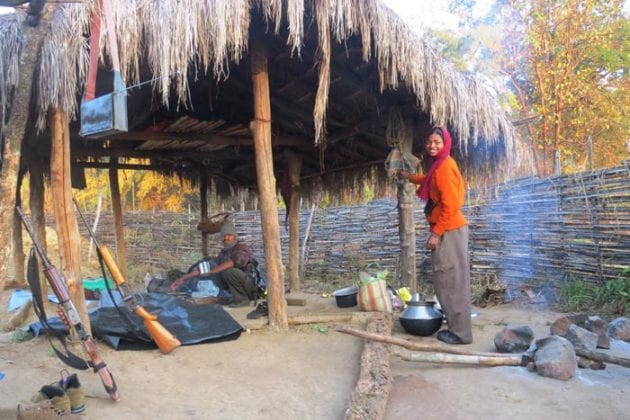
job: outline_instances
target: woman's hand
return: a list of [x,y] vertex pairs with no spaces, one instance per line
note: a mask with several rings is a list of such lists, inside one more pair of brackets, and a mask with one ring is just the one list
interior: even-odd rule
[[404,179],[408,179],[412,176],[411,175],[408,171],[402,170],[398,173],[399,178]]
[[431,233],[427,242],[426,247],[428,249],[432,250],[436,250],[439,245],[440,237],[435,234]]

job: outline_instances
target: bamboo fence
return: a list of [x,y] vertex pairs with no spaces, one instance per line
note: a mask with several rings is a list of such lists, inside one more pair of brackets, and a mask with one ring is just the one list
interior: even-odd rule
[[[598,284],[617,277],[624,268],[630,266],[630,169],[628,165],[599,171],[541,179],[526,178],[468,194],[465,212],[470,224],[470,247],[472,283],[494,276],[512,289],[527,285],[556,284],[571,275]],[[305,251],[304,284],[311,280],[352,283],[359,271],[369,263],[377,262],[390,272],[393,285],[399,286],[399,247],[397,202],[391,199],[382,199],[362,205],[323,209],[315,209]],[[166,213],[126,213],[124,222],[129,263],[150,266],[156,271],[165,272],[174,268],[184,270],[201,256],[201,236],[196,228],[198,215]],[[259,211],[234,212],[234,221],[241,240],[251,245],[259,261],[265,260]],[[417,233],[417,265],[419,281],[430,281],[430,257],[424,246],[428,232],[419,200],[415,210]],[[104,213],[97,233],[101,241],[113,247],[115,243],[112,215]],[[221,247],[220,234],[210,235],[210,255],[216,255]],[[301,211],[300,234],[301,242],[305,236],[310,210]],[[282,252],[286,262],[289,244],[288,231],[281,225]],[[284,221],[284,208],[278,218]]]

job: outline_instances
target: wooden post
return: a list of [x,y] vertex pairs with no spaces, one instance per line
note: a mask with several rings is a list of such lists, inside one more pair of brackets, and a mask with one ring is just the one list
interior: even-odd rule
[[[416,186],[406,180],[398,181],[398,190],[397,194],[399,211],[399,231],[401,252],[400,265],[402,283],[408,285],[414,294],[417,292],[416,263],[416,241],[414,217],[414,205]],[[399,147],[402,152],[412,152],[413,140],[413,135],[403,140]],[[405,130],[411,134],[414,130]]]
[[110,163],[109,173],[110,191],[112,203],[112,210],[114,218],[115,229],[116,247],[117,264],[124,278],[128,280],[127,265],[127,254],[124,233],[122,209],[117,167],[118,159],[114,158]]
[[[204,223],[208,221],[208,207],[207,203],[208,181],[207,175],[205,172],[200,174],[200,214],[201,222]],[[209,247],[209,236],[206,231],[202,231],[202,249],[201,249],[203,257],[207,257],[209,253],[208,249]]]
[[90,332],[91,330],[86,308],[85,299],[80,267],[80,236],[72,199],[71,175],[70,166],[70,147],[69,124],[67,115],[58,109],[51,109],[49,125],[52,134],[51,161],[51,193],[52,193],[61,266],[59,270],[65,278],[71,299],[76,307],[82,322]]
[[[15,280],[16,287],[25,287],[26,283],[25,270],[25,256],[23,247],[22,224],[16,209],[14,210],[12,235],[13,243],[13,257]],[[15,202],[16,206],[22,206],[21,189],[23,178],[23,172],[20,170],[17,181],[17,186],[15,192]]]
[[[46,253],[47,247],[46,235],[45,204],[45,192],[43,168],[43,163],[41,159],[29,162],[29,205],[31,216],[31,221],[34,232],[40,244]],[[46,297],[48,293],[48,283],[42,272],[40,274],[40,288],[42,295],[42,301],[46,301]]]
[[0,290],[4,289],[5,280],[8,276],[8,263],[11,251],[11,243],[6,236],[10,231],[14,214],[13,210],[15,205],[15,190],[21,156],[22,141],[25,135],[29,113],[34,74],[36,68],[42,41],[48,32],[54,11],[58,5],[46,6],[40,23],[36,26],[32,27],[24,22],[21,28],[22,34],[22,51],[19,62],[19,71],[20,75],[18,83],[14,90],[13,100],[10,104],[11,114],[4,131],[4,147],[0,150],[2,165],[0,165],[0,231],[4,240],[0,241]]
[[289,235],[290,239],[289,250],[289,285],[291,291],[299,291],[301,286],[300,271],[299,245],[300,233],[299,227],[300,223],[300,204],[301,200],[300,177],[302,162],[302,156],[294,153],[288,153],[288,163],[291,186],[291,195],[289,209]]
[[250,123],[254,141],[258,191],[260,199],[261,219],[265,256],[266,273],[269,281],[268,293],[269,321],[271,326],[281,330],[286,330],[288,326],[286,304],[284,293],[284,279],[282,266],[276,188],[276,182],[273,169],[273,161],[271,137],[271,113],[267,57],[267,52],[265,46],[256,36],[251,36],[250,43],[251,75],[253,87],[254,113],[254,120]]

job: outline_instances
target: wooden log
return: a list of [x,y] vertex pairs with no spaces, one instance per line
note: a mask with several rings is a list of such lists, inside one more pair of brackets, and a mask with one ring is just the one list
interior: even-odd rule
[[[479,352],[468,350],[453,346],[449,346],[438,344],[431,344],[414,342],[395,337],[376,334],[343,326],[335,326],[335,331],[352,335],[374,341],[392,344],[405,348],[409,350],[431,352],[437,352],[453,354],[468,355],[491,357],[504,357],[509,358],[515,355],[508,355],[510,354],[487,352]],[[523,356],[518,353],[520,359]]]
[[592,360],[600,362],[610,363],[622,366],[630,369],[630,358],[621,357],[598,351],[592,351],[585,349],[576,349],[576,355]]
[[464,364],[490,366],[521,366],[521,356],[495,357],[469,355],[427,352],[418,352],[402,351],[398,350],[393,353],[406,361],[419,362],[457,364]]
[[112,210],[114,218],[116,246],[117,265],[121,272],[124,278],[128,280],[127,263],[127,252],[124,233],[122,206],[118,176],[118,170],[116,166],[118,162],[116,157],[111,163],[112,165],[109,169],[109,175],[110,189],[112,204]]
[[271,112],[267,52],[262,40],[263,36],[254,34],[250,38],[250,57],[253,99],[254,103],[254,118],[250,125],[254,140],[258,193],[259,193],[262,230],[264,243],[266,272],[269,282],[268,292],[269,320],[270,326],[280,330],[286,330],[288,326],[286,304],[284,296],[284,277],[281,252],[275,177],[273,167],[273,158],[271,136]]
[[65,279],[73,302],[86,329],[91,332],[91,326],[87,312],[83,287],[81,279],[80,235],[72,201],[72,195],[70,161],[69,122],[66,114],[57,109],[51,109],[49,125],[51,132],[51,191],[55,216],[56,227],[61,265],[58,269]]
[[348,322],[352,321],[353,315],[352,313],[345,313],[343,314],[305,314],[293,316],[288,318],[288,325],[298,325],[316,323]]
[[[348,408],[344,418],[348,420],[369,419],[384,419],[388,398],[393,382],[390,367],[390,351],[388,346],[377,342],[367,342],[361,358],[361,370],[357,384],[351,396]],[[379,335],[391,334],[393,322],[391,314],[375,313],[366,328],[371,333]]]

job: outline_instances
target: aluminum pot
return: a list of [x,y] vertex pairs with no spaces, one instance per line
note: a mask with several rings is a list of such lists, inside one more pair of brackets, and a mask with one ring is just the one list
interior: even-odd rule
[[355,286],[350,286],[340,289],[338,289],[333,292],[333,296],[335,297],[337,306],[343,308],[348,307],[352,307],[357,305],[357,300],[358,288]]
[[412,299],[408,304],[407,308],[400,317],[400,322],[403,327],[409,334],[421,336],[428,336],[432,335],[439,330],[443,322],[443,316],[442,312],[435,308],[435,302],[428,302]]

